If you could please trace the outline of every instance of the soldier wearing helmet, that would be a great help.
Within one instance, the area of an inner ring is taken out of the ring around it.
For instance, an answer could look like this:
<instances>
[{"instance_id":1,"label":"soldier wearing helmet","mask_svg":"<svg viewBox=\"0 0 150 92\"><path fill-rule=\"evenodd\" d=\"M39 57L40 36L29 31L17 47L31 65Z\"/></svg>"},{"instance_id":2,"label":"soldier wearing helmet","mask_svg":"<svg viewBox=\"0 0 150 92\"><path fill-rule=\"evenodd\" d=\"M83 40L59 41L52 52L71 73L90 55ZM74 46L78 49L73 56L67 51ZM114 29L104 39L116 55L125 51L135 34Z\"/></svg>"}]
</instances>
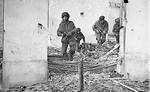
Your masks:
<instances>
[{"instance_id":1,"label":"soldier wearing helmet","mask_svg":"<svg viewBox=\"0 0 150 92\"><path fill-rule=\"evenodd\" d=\"M93 28L93 32L94 30L96 34L96 38L98 46L101 46L106 40L106 35L108 32L109 27L108 29L109 26L108 23L105 19L105 16L100 16L98 21L95 22L92 28Z\"/></svg>"},{"instance_id":2,"label":"soldier wearing helmet","mask_svg":"<svg viewBox=\"0 0 150 92\"><path fill-rule=\"evenodd\" d=\"M71 21L69 19L70 16L68 12L63 12L61 16L62 20L60 24L59 25L58 29L57 30L57 35L62 37L61 41L62 43L62 52L64 59L67 59L68 57L67 50L68 44L70 46L69 55L69 60L73 61L71 60L73 60L73 56L75 52L76 47L75 46L76 42L74 36L74 34L72 32L75 27L74 23Z\"/></svg>"},{"instance_id":3,"label":"soldier wearing helmet","mask_svg":"<svg viewBox=\"0 0 150 92\"><path fill-rule=\"evenodd\" d=\"M75 34L76 46L76 51L79 52L80 50L80 42L82 39L84 44L85 42L85 37L81 31L81 29L79 28L75 28L77 29L73 29L75 30Z\"/></svg>"},{"instance_id":4,"label":"soldier wearing helmet","mask_svg":"<svg viewBox=\"0 0 150 92\"><path fill-rule=\"evenodd\" d=\"M112 31L116 39L116 42L119 43L119 37L120 29L124 27L122 25L121 27L120 20L121 19L117 18L115 20L115 25L114 23L113 30Z\"/></svg>"},{"instance_id":5,"label":"soldier wearing helmet","mask_svg":"<svg viewBox=\"0 0 150 92\"><path fill-rule=\"evenodd\" d=\"M68 12L63 12L61 16L62 18L66 16L67 17L69 18L70 16Z\"/></svg>"}]
</instances>

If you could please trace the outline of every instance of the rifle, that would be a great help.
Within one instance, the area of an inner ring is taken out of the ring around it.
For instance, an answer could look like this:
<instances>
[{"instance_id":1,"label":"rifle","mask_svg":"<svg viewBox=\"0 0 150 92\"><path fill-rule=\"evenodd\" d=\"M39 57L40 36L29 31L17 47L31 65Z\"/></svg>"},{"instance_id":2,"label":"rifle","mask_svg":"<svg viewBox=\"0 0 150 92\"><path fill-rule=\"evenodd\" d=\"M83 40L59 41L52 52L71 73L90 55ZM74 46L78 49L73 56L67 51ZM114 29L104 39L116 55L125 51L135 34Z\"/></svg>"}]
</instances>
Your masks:
<instances>
[{"instance_id":1,"label":"rifle","mask_svg":"<svg viewBox=\"0 0 150 92\"><path fill-rule=\"evenodd\" d=\"M68 37L72 36L73 32L73 31L69 32L64 32L62 33L64 38L64 36Z\"/></svg>"},{"instance_id":2,"label":"rifle","mask_svg":"<svg viewBox=\"0 0 150 92\"><path fill-rule=\"evenodd\" d=\"M94 31L97 33L103 34L103 31L103 30L105 30L100 27L96 25L94 27Z\"/></svg>"}]
</instances>

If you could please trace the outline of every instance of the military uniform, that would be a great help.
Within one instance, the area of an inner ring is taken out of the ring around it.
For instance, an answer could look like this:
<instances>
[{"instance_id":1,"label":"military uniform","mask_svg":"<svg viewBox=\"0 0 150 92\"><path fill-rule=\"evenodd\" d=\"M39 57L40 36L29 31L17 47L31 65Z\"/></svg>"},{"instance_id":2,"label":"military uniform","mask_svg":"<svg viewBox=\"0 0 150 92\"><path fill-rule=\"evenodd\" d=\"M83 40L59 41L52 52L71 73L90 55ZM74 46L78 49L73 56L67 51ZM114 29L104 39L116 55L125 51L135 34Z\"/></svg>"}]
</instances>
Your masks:
<instances>
[{"instance_id":1,"label":"military uniform","mask_svg":"<svg viewBox=\"0 0 150 92\"><path fill-rule=\"evenodd\" d=\"M77 31L75 33L76 45L76 51L79 52L80 45L80 41L83 39L84 44L85 42L85 37L81 31L81 30L82 29L78 28L74 30Z\"/></svg>"},{"instance_id":2,"label":"military uniform","mask_svg":"<svg viewBox=\"0 0 150 92\"><path fill-rule=\"evenodd\" d=\"M119 43L119 39L120 29L124 27L120 25L120 19L118 18L116 19L115 20L116 23L114 24L112 32L114 33L116 40L117 43Z\"/></svg>"},{"instance_id":3,"label":"military uniform","mask_svg":"<svg viewBox=\"0 0 150 92\"><path fill-rule=\"evenodd\" d=\"M96 38L98 45L99 45L103 44L106 40L106 35L108 32L108 22L105 20L104 19L105 17L104 16L100 16L99 20L95 22L97 23L94 23L93 28L93 30L94 30L96 34ZM103 22L100 21L103 20Z\"/></svg>"},{"instance_id":4,"label":"military uniform","mask_svg":"<svg viewBox=\"0 0 150 92\"><path fill-rule=\"evenodd\" d=\"M69 21L62 21L59 25L59 29L58 27L57 34L58 36L62 36L61 43L62 41L62 53L65 59L66 56L67 58L67 52L68 44L70 46L69 55L69 60L73 61L71 60L73 60L73 56L75 52L75 50L76 46L75 48L76 43L73 32L72 31L75 27L74 23L73 22L68 20ZM62 13L62 18L65 16L69 17L69 13L68 15L65 11L64 16Z\"/></svg>"}]
</instances>

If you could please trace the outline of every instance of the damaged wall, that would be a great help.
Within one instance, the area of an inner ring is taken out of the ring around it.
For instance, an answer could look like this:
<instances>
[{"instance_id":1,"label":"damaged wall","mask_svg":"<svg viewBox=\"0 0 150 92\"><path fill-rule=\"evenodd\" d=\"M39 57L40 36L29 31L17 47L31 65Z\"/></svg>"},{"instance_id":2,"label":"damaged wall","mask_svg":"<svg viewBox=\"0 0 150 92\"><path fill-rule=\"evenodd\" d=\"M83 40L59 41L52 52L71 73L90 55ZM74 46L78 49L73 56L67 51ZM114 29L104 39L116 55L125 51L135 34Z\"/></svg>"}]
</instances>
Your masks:
<instances>
[{"instance_id":1,"label":"damaged wall","mask_svg":"<svg viewBox=\"0 0 150 92\"><path fill-rule=\"evenodd\" d=\"M130 74L130 78L136 80L144 80L149 77L150 76L148 76L150 72L148 70L148 52L149 54L148 49L149 45L148 44L148 32L149 34L148 25L149 27L148 20L148 0L130 0L128 4L127 5L127 19L128 23L127 23L126 40L126 71Z\"/></svg>"},{"instance_id":2,"label":"damaged wall","mask_svg":"<svg viewBox=\"0 0 150 92\"><path fill-rule=\"evenodd\" d=\"M7 0L5 1L4 18L5 22L4 23L5 32L4 49L4 53L3 74L3 83L5 87L12 86L16 84L29 84L44 81L47 79L47 31L45 27L47 20L46 22L47 14L47 0L36 0ZM38 22L44 25L42 28L38 26Z\"/></svg>"},{"instance_id":3,"label":"damaged wall","mask_svg":"<svg viewBox=\"0 0 150 92\"><path fill-rule=\"evenodd\" d=\"M3 0L1 0L0 3L0 50L2 50L3 42L2 43L3 39L2 41L3 37ZM1 56L1 51L0 54Z\"/></svg>"},{"instance_id":4,"label":"damaged wall","mask_svg":"<svg viewBox=\"0 0 150 92\"><path fill-rule=\"evenodd\" d=\"M45 80L47 76L47 36L46 29L40 29L36 26L38 22L42 23L45 27L46 23L47 13L47 0L32 0L5 0L5 31L6 29L5 36L4 52L3 77L4 86L8 86L20 83L23 84L27 83L28 84ZM85 0L70 0L66 1L62 0L50 0L50 35L55 38L53 41L55 40L56 46L60 46L60 38L57 38L56 31L61 20L61 14L63 11L67 11L71 14L70 20L74 21L76 27L80 27L85 35L88 42L96 42L94 34L92 27L93 23L97 20L100 15L106 15L106 20L108 20L110 25L110 32L115 18L119 16L119 12L118 9L113 9L109 7L109 0ZM127 9L127 14L128 22L127 26L126 53L126 58L127 62L126 65L126 69L132 79L145 79L148 75L148 69L147 64L148 60L147 35L147 30L148 24L146 25L148 16L147 9L148 6L146 0L130 0ZM84 15L80 15L81 12L84 12Z\"/></svg>"},{"instance_id":5,"label":"damaged wall","mask_svg":"<svg viewBox=\"0 0 150 92\"><path fill-rule=\"evenodd\" d=\"M150 0L148 0L148 24L150 24ZM148 31L148 50L149 52L150 50L150 31ZM149 69L148 69L150 73L150 54L148 51L148 67ZM148 30L150 30L150 26L148 26ZM149 74L149 76L150 76L150 75Z\"/></svg>"}]
</instances>

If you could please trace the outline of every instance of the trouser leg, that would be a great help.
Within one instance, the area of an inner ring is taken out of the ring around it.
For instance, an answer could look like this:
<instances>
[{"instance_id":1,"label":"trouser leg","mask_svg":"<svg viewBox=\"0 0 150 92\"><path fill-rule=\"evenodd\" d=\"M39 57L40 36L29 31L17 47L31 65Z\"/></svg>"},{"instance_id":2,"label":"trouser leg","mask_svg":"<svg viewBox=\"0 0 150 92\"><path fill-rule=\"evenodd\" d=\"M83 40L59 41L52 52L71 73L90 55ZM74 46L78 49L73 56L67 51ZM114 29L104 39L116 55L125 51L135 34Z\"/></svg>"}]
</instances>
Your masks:
<instances>
[{"instance_id":1,"label":"trouser leg","mask_svg":"<svg viewBox=\"0 0 150 92\"><path fill-rule=\"evenodd\" d=\"M69 60L72 61L73 59L73 57L75 53L76 47L76 43L74 42L69 44L70 48L69 53Z\"/></svg>"},{"instance_id":2,"label":"trouser leg","mask_svg":"<svg viewBox=\"0 0 150 92\"><path fill-rule=\"evenodd\" d=\"M64 43L62 43L62 53L64 58L68 57L67 52L67 50L68 44Z\"/></svg>"},{"instance_id":3,"label":"trouser leg","mask_svg":"<svg viewBox=\"0 0 150 92\"><path fill-rule=\"evenodd\" d=\"M96 38L98 46L101 46L101 34L96 34Z\"/></svg>"},{"instance_id":4,"label":"trouser leg","mask_svg":"<svg viewBox=\"0 0 150 92\"><path fill-rule=\"evenodd\" d=\"M106 40L106 34L103 34L102 37L102 45Z\"/></svg>"},{"instance_id":5,"label":"trouser leg","mask_svg":"<svg viewBox=\"0 0 150 92\"><path fill-rule=\"evenodd\" d=\"M116 43L119 44L119 35L117 35L115 36L116 40ZM119 46L117 49L117 52L119 52Z\"/></svg>"},{"instance_id":6,"label":"trouser leg","mask_svg":"<svg viewBox=\"0 0 150 92\"><path fill-rule=\"evenodd\" d=\"M116 42L119 43L119 35L117 35L116 38Z\"/></svg>"},{"instance_id":7,"label":"trouser leg","mask_svg":"<svg viewBox=\"0 0 150 92\"><path fill-rule=\"evenodd\" d=\"M76 51L79 52L79 48L80 42L76 42Z\"/></svg>"}]
</instances>

